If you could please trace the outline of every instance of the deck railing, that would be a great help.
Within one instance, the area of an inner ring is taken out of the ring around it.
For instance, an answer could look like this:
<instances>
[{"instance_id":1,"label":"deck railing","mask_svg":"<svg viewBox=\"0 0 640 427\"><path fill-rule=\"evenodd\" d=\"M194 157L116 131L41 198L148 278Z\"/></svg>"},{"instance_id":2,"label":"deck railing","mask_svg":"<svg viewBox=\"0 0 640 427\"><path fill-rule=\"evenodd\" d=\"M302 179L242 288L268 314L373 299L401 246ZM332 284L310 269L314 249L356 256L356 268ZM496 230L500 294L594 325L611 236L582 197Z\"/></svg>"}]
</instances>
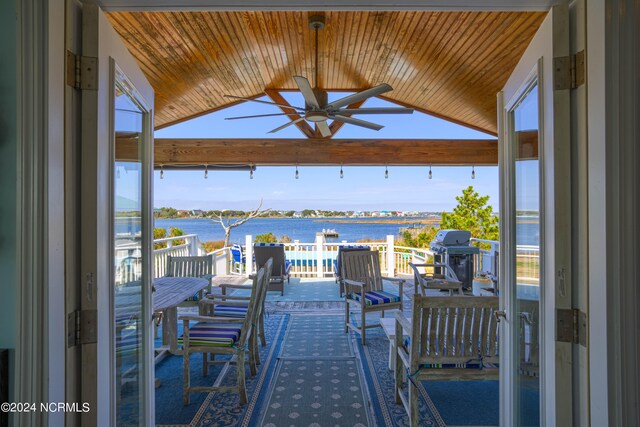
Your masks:
<instances>
[{"instance_id":1,"label":"deck railing","mask_svg":"<svg viewBox=\"0 0 640 427\"><path fill-rule=\"evenodd\" d=\"M304 242L296 241L285 244L286 258L292 262L291 275L297 277L331 277L333 273L333 263L341 246L354 245L366 245L380 253L380 263L383 274L393 277L413 274L408 263L432 263L434 254L430 249L399 246L395 245L394 235L388 235L385 241L379 241L359 243L349 242L329 243L320 238L315 242ZM156 239L154 243L166 243L168 247L154 250L154 277L162 277L165 273L167 256L189 256L204 255L205 252L196 234ZM485 272L496 278L498 277L499 263L499 242L480 239L472 239L472 244L481 246L480 252L474 259L474 272ZM537 247L518 246L519 259L531 261L523 263L518 275L526 278L533 283L539 279L535 265L540 255ZM234 274L233 261L229 246L209 253L214 256L214 274L221 275ZM245 253L248 261L243 272L249 275L253 270L253 257L252 253L253 237L248 235L245 240ZM135 276L141 274L136 264L121 269L123 274Z\"/></svg>"},{"instance_id":2,"label":"deck railing","mask_svg":"<svg viewBox=\"0 0 640 427\"><path fill-rule=\"evenodd\" d=\"M380 253L380 263L383 274L392 277L400 275L410 275L414 274L408 263L432 263L434 254L430 249L399 246L395 245L395 239L394 235L388 235L385 241L363 242L351 242L327 243L322 239L318 239L314 242L304 242L296 241L285 244L286 257L292 264L290 272L293 277L329 277L333 275L333 263L341 246L356 245L365 245ZM474 272L487 272L497 279L498 273L498 266L499 242L485 240L473 239L474 244L485 243L489 245L491 249L481 249L480 253L474 260ZM248 261L244 271L249 272L253 271L252 256L253 237L247 234L244 247L250 250L245 251Z\"/></svg>"}]
</instances>

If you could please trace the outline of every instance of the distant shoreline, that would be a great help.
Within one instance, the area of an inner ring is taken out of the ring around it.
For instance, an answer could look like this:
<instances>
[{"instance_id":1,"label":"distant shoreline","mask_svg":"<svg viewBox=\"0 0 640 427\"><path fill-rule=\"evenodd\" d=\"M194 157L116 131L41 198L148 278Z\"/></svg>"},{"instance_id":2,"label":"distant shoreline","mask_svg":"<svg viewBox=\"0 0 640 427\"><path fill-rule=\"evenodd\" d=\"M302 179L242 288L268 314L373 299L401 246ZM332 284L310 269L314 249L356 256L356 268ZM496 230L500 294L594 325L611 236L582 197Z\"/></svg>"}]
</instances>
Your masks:
<instances>
[{"instance_id":1,"label":"distant shoreline","mask_svg":"<svg viewBox=\"0 0 640 427\"><path fill-rule=\"evenodd\" d=\"M430 218L428 219L317 219L313 221L316 222L335 223L342 224L346 223L351 224L408 224L406 225L416 224L431 225L440 223L441 218Z\"/></svg>"}]
</instances>

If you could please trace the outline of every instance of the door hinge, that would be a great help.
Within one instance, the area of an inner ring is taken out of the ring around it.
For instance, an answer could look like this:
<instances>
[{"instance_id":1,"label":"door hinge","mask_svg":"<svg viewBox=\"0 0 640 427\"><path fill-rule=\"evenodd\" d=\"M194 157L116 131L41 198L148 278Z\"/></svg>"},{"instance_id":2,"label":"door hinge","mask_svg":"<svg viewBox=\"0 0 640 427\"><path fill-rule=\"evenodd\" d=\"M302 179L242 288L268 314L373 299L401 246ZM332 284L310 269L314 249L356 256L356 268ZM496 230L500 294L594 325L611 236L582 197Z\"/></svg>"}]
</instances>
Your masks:
<instances>
[{"instance_id":1,"label":"door hinge","mask_svg":"<svg viewBox=\"0 0 640 427\"><path fill-rule=\"evenodd\" d=\"M581 345L585 347L587 346L587 318L586 314L578 309L557 309L556 312L557 319L556 340L560 342L567 342Z\"/></svg>"},{"instance_id":2,"label":"door hinge","mask_svg":"<svg viewBox=\"0 0 640 427\"><path fill-rule=\"evenodd\" d=\"M582 50L574 55L554 58L553 62L554 74L554 90L574 89L584 84L585 82L585 52Z\"/></svg>"},{"instance_id":3,"label":"door hinge","mask_svg":"<svg viewBox=\"0 0 640 427\"><path fill-rule=\"evenodd\" d=\"M67 348L83 344L93 343L97 342L97 310L77 310L68 314L67 321Z\"/></svg>"},{"instance_id":4,"label":"door hinge","mask_svg":"<svg viewBox=\"0 0 640 427\"><path fill-rule=\"evenodd\" d=\"M67 85L71 86L77 89L86 90L97 90L98 66L98 58L77 55L67 50L66 55L66 77Z\"/></svg>"}]
</instances>

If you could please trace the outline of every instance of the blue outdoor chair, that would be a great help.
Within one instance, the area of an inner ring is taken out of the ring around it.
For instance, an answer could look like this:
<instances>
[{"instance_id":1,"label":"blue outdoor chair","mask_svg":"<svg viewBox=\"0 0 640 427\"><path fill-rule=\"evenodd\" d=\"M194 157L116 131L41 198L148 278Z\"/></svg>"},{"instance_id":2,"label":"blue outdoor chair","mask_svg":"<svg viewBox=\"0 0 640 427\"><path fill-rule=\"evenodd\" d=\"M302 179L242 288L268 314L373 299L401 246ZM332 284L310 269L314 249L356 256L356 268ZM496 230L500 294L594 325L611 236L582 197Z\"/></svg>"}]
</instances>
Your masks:
<instances>
[{"instance_id":1,"label":"blue outdoor chair","mask_svg":"<svg viewBox=\"0 0 640 427\"><path fill-rule=\"evenodd\" d=\"M232 263L232 271L239 274L243 274L246 263L246 257L243 253L242 248L239 244L235 244L231 247Z\"/></svg>"}]
</instances>

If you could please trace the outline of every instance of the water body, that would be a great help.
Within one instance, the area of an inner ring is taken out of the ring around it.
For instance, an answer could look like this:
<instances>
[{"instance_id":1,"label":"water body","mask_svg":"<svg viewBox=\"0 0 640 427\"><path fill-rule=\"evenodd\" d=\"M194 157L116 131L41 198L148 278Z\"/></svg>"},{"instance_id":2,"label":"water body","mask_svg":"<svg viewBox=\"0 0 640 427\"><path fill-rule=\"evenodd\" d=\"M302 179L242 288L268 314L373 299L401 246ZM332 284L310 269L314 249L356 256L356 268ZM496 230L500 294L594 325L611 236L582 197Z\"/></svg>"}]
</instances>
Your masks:
<instances>
[{"instance_id":1,"label":"water body","mask_svg":"<svg viewBox=\"0 0 640 427\"><path fill-rule=\"evenodd\" d=\"M320 219L302 218L255 218L231 231L231 243L245 243L245 234L254 236L271 232L279 238L285 235L294 240L306 243L315 241L316 233L326 229L335 229L339 234L338 239L326 239L330 242L335 241L339 242L345 240L349 242L354 242L361 239L370 239L380 241L385 241L387 235L398 235L400 229L408 224L380 224L374 223L375 219L360 218L356 219L345 219L345 223L335 223ZM200 241L224 240L224 232L221 226L210 219L156 219L154 226L164 228L177 227L182 229L187 234L198 234ZM517 243L522 244L537 244L537 225L528 222L516 225L523 230L522 236L531 236ZM397 218L384 218L388 219L399 219Z\"/></svg>"}]
</instances>

